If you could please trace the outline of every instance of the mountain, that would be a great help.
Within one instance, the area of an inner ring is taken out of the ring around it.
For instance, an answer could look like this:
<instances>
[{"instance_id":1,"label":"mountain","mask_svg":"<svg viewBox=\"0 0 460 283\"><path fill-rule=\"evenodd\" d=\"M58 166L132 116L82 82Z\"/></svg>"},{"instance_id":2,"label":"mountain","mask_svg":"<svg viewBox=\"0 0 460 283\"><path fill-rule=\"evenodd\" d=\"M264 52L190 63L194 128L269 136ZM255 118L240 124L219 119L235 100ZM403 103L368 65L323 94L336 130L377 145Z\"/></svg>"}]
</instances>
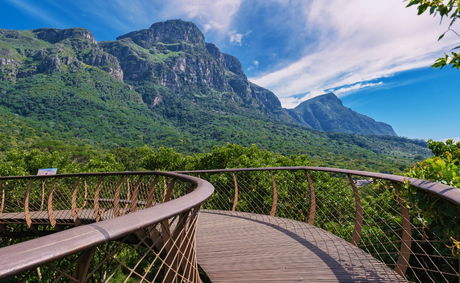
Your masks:
<instances>
[{"instance_id":1,"label":"mountain","mask_svg":"<svg viewBox=\"0 0 460 283\"><path fill-rule=\"evenodd\" d=\"M376 135L383 135L396 136L396 134L391 126L381 122L377 122L371 118L356 112L348 108L344 107L340 99L334 93L328 93L310 99L303 102L293 109L288 110L293 119L299 123L318 130L328 132L337 132L361 134L367 135L371 134Z\"/></svg>"},{"instance_id":2,"label":"mountain","mask_svg":"<svg viewBox=\"0 0 460 283\"><path fill-rule=\"evenodd\" d=\"M100 43L103 50L118 58L124 74L124 80L142 94L145 103L157 111L161 111L168 117L177 116L180 109L174 108L171 114L171 105L182 104L188 114L205 107L207 112L211 110L238 113L244 112L248 115L291 122L291 118L281 105L275 94L248 81L237 58L221 52L214 44L204 42L204 34L192 23L179 20L170 20L165 22L155 23L148 29L132 32L118 37L116 41Z\"/></svg>"},{"instance_id":3,"label":"mountain","mask_svg":"<svg viewBox=\"0 0 460 283\"><path fill-rule=\"evenodd\" d=\"M230 142L247 146L257 143L260 147L287 154L307 153L314 158L321 158L328 165L339 165L346 161L360 166L366 159L375 168L384 164L407 164L427 155L428 151L424 142L395 137L357 135L320 132L309 128L281 106L280 102L272 92L248 81L237 58L221 52L215 45L205 42L203 34L193 23L175 20L152 24L150 28L125 34L113 41L97 42L89 31L81 28L59 29L52 28L20 31L0 29L0 112L2 119L0 123L0 142L12 145L27 145L35 140L51 139L73 144L89 144L105 148L143 146L171 146L181 151L194 152L204 151L215 145L220 145Z\"/></svg>"},{"instance_id":4,"label":"mountain","mask_svg":"<svg viewBox=\"0 0 460 283\"><path fill-rule=\"evenodd\" d=\"M133 144L129 141L135 140L137 144L149 144L154 145L167 135L167 141L176 145L183 135L161 116L151 111L133 87L123 82L123 72L119 64L118 59L103 50L94 39L90 32L84 29L76 28L63 30L55 29L40 29L29 31L0 30L0 106L3 114L18 117L14 121L31 124L36 132L45 133L48 137L87 144L102 144L113 147ZM22 130L23 126L16 129Z\"/></svg>"}]
</instances>

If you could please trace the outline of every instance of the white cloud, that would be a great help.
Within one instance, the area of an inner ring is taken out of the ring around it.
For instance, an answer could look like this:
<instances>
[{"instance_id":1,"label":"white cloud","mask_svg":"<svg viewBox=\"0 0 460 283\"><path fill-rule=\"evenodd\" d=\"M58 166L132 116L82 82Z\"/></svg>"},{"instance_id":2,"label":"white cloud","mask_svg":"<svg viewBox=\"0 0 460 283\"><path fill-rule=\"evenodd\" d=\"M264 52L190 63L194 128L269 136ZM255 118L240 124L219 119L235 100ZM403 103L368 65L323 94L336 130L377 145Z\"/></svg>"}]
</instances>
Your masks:
<instances>
[{"instance_id":1,"label":"white cloud","mask_svg":"<svg viewBox=\"0 0 460 283\"><path fill-rule=\"evenodd\" d=\"M332 92L339 97L343 97L348 95L357 90L365 88L378 86L383 84L383 82L378 82L376 83L357 83L349 86L334 88L336 89L319 90L315 90L308 92L304 94L287 97L280 97L280 100L283 106L284 107L289 109L295 107L304 101L308 100L315 97L331 92Z\"/></svg>"},{"instance_id":2,"label":"white cloud","mask_svg":"<svg viewBox=\"0 0 460 283\"><path fill-rule=\"evenodd\" d=\"M304 56L295 62L285 65L277 69L250 80L273 91L284 101L283 105L287 107L293 103L292 94L321 92L327 89L334 89L349 85L360 87L357 83L369 81L388 76L398 72L431 65L436 57L449 49L459 39L453 36L448 36L439 42L435 39L445 30L445 26L438 26L439 20L427 15L417 16L415 8L405 8L405 3L398 0L358 0L350 1L334 0L328 1L316 0L303 6L303 12L307 19L305 27L309 34L314 35L318 42L312 49L310 45Z\"/></svg>"},{"instance_id":3,"label":"white cloud","mask_svg":"<svg viewBox=\"0 0 460 283\"><path fill-rule=\"evenodd\" d=\"M229 38L230 42L241 46L242 44L243 37L244 35L240 33L238 33L234 30L230 32Z\"/></svg>"},{"instance_id":4,"label":"white cloud","mask_svg":"<svg viewBox=\"0 0 460 283\"><path fill-rule=\"evenodd\" d=\"M302 102L321 95L326 94L326 92L322 90L313 90L301 95L292 96L288 97L279 97L279 99L283 107L286 108L290 109L294 108Z\"/></svg>"},{"instance_id":5,"label":"white cloud","mask_svg":"<svg viewBox=\"0 0 460 283\"><path fill-rule=\"evenodd\" d=\"M246 71L250 71L256 69L258 69L260 64L261 63L257 60L253 60L251 65L247 68L246 67Z\"/></svg>"},{"instance_id":6,"label":"white cloud","mask_svg":"<svg viewBox=\"0 0 460 283\"><path fill-rule=\"evenodd\" d=\"M353 85L339 88L331 90L333 92L338 96L341 97L348 95L353 92L360 89L371 87L378 86L383 84L383 82L378 82L376 83L357 83Z\"/></svg>"},{"instance_id":7,"label":"white cloud","mask_svg":"<svg viewBox=\"0 0 460 283\"><path fill-rule=\"evenodd\" d=\"M235 15L238 11L243 0L221 0L217 1L213 0L172 0L167 2L166 7L163 12L165 18L184 17L199 23L204 27L205 31L212 30L216 30L220 32L225 32L230 29Z\"/></svg>"},{"instance_id":8,"label":"white cloud","mask_svg":"<svg viewBox=\"0 0 460 283\"><path fill-rule=\"evenodd\" d=\"M238 11L243 0L221 0L217 1L211 0L171 0L167 1L155 0L131 0L127 1L123 0L108 0L104 1L93 1L91 6L84 7L87 11L100 17L113 28L127 32L137 29L149 27L152 23L170 19L182 19L194 22L206 32L210 31L214 31L222 35L227 35L229 30L232 30L232 25L234 17Z\"/></svg>"},{"instance_id":9,"label":"white cloud","mask_svg":"<svg viewBox=\"0 0 460 283\"><path fill-rule=\"evenodd\" d=\"M210 31L208 30L212 29L212 26L209 24L204 24L203 27L205 32Z\"/></svg>"},{"instance_id":10,"label":"white cloud","mask_svg":"<svg viewBox=\"0 0 460 283\"><path fill-rule=\"evenodd\" d=\"M44 21L53 27L65 27L66 25L48 13L44 10L31 3L27 3L23 1L17 0L10 0L9 2L19 8L23 10L33 16Z\"/></svg>"}]
</instances>

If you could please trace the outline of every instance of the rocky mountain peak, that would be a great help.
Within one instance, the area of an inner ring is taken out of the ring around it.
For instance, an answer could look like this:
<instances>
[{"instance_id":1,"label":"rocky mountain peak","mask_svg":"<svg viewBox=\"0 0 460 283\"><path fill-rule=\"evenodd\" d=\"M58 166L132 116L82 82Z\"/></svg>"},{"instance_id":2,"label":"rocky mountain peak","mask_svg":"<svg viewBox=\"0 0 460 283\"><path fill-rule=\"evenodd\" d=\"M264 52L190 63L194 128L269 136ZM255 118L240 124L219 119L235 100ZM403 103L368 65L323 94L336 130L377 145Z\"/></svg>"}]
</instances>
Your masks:
<instances>
[{"instance_id":1,"label":"rocky mountain peak","mask_svg":"<svg viewBox=\"0 0 460 283\"><path fill-rule=\"evenodd\" d=\"M396 134L391 126L382 122L378 122L369 117L358 113L344 106L341 100L333 93L328 93L310 99L303 102L293 109L288 109L289 113L293 119L299 123L321 131L332 132L336 132L353 133L369 135L381 135L396 136Z\"/></svg>"},{"instance_id":2,"label":"rocky mountain peak","mask_svg":"<svg viewBox=\"0 0 460 283\"><path fill-rule=\"evenodd\" d=\"M209 53L210 54L219 61L228 69L235 74L243 77L246 78L240 62L237 58L231 55L224 53L220 52L220 50L214 44L210 43L206 43L206 48Z\"/></svg>"},{"instance_id":3,"label":"rocky mountain peak","mask_svg":"<svg viewBox=\"0 0 460 283\"><path fill-rule=\"evenodd\" d=\"M89 30L82 28L61 29L49 28L42 28L38 29L32 30L36 37L40 39L54 44L63 40L71 38L82 39L88 40L94 43L97 43L92 34Z\"/></svg>"},{"instance_id":4,"label":"rocky mountain peak","mask_svg":"<svg viewBox=\"0 0 460 283\"><path fill-rule=\"evenodd\" d=\"M301 108L303 103L304 104L319 103L336 104L343 105L342 102L334 93L330 92L330 93L323 94L312 98L305 101L298 105L296 108Z\"/></svg>"},{"instance_id":5,"label":"rocky mountain peak","mask_svg":"<svg viewBox=\"0 0 460 283\"><path fill-rule=\"evenodd\" d=\"M172 44L184 42L203 47L205 46L204 38L203 34L194 23L180 20L169 20L162 22L155 23L148 29L132 32L118 37L117 40L125 39L127 38L144 48L151 48L156 43Z\"/></svg>"},{"instance_id":6,"label":"rocky mountain peak","mask_svg":"<svg viewBox=\"0 0 460 283\"><path fill-rule=\"evenodd\" d=\"M182 41L195 44L204 44L204 36L203 34L194 23L178 19L176 20L170 20L163 22L153 23L150 29L155 35L158 41L165 43L176 43Z\"/></svg>"},{"instance_id":7,"label":"rocky mountain peak","mask_svg":"<svg viewBox=\"0 0 460 283\"><path fill-rule=\"evenodd\" d=\"M84 64L97 67L109 73L112 77L130 84L141 94L144 101L151 108L171 116L183 115L201 108L216 111L238 113L246 111L264 119L281 121L285 123L293 123L323 131L381 135L396 135L392 127L355 112L344 106L339 98L334 93L327 93L305 101L294 109L283 109L279 100L273 92L249 82L238 59L222 52L213 43L205 43L203 34L193 22L178 20L170 20L153 24L148 28L119 36L116 41L96 43L88 30L78 28L61 30L48 28L33 30L34 37L53 43L44 50L39 45L32 55L35 63L28 68L20 68L20 63L14 55L0 61L0 70L11 78L24 76L22 69L35 73L44 73L65 72L69 70L80 70ZM0 35L9 41L28 36L19 32L1 31ZM180 105L178 113L170 110L171 105Z\"/></svg>"}]
</instances>

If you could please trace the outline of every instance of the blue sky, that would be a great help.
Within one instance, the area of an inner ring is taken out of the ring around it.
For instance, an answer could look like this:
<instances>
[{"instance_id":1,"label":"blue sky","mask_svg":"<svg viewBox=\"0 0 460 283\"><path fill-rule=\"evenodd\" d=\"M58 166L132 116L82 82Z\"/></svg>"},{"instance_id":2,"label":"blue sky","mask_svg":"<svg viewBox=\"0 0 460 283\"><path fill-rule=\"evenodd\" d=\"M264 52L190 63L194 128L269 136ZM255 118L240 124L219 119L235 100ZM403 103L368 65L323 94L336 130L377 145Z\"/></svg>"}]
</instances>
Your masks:
<instances>
[{"instance_id":1,"label":"blue sky","mask_svg":"<svg viewBox=\"0 0 460 283\"><path fill-rule=\"evenodd\" d=\"M438 43L437 38L446 28L445 23L440 25L438 19L425 15L417 16L414 8L406 8L403 0L234 0L97 0L60 1L56 0L0 0L0 27L10 29L30 29L42 27L55 27L59 28L82 27L90 29L98 41L111 40L124 33L149 27L153 22L178 18L195 22L204 33L208 42L213 42L223 51L239 58L250 80L275 92L285 107L292 108L307 99L331 90L341 97L345 105L377 120L391 124L399 135L413 138L440 139L460 137L460 95L459 91L460 71L451 69L434 70L429 67L436 57L451 49L460 39L453 34L449 34Z\"/></svg>"}]
</instances>

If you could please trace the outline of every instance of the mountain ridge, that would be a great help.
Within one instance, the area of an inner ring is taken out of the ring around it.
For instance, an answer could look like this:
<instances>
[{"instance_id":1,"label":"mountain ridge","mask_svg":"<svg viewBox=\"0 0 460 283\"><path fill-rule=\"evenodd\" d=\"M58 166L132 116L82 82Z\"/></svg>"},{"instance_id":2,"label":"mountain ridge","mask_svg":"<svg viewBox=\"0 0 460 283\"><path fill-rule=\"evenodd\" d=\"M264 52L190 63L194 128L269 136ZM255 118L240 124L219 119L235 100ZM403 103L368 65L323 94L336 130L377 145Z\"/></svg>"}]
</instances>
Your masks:
<instances>
[{"instance_id":1,"label":"mountain ridge","mask_svg":"<svg viewBox=\"0 0 460 283\"><path fill-rule=\"evenodd\" d=\"M183 25L184 35L164 36L166 42L155 42L156 33L165 28L165 24L155 25L155 31L129 33L114 41L95 42L90 31L78 28L62 30L54 29L43 29L20 31L0 29L0 106L6 111L25 119L18 121L21 125L34 121L33 126L53 137L71 142L88 143L111 147L124 146L170 146L185 151L194 152L206 150L213 146L232 142L247 146L253 144L286 154L305 153L328 160L356 159L360 158L390 160L412 160L417 156L425 156L428 152L422 143L402 138L363 136L318 132L296 122L272 92L248 81L237 58L221 52L214 44L206 42L189 23L175 20L169 23ZM146 49L133 41L140 41ZM139 34L149 37L143 40Z\"/></svg>"},{"instance_id":2,"label":"mountain ridge","mask_svg":"<svg viewBox=\"0 0 460 283\"><path fill-rule=\"evenodd\" d=\"M179 20L170 20L165 22L155 23L148 29L133 32L117 37L116 41L103 43L101 47L107 52L118 58L127 82L134 85L139 85L146 81L154 81L159 85L167 88L174 92L194 92L196 97L207 97L208 100L217 99L219 104L225 103L227 107L248 108L265 114L269 113L278 119L288 122L293 122L286 111L282 109L281 104L275 94L248 81L237 58L228 54L222 53L214 44L205 42L204 34L192 23ZM218 97L211 95L217 91L227 95ZM150 95L146 102L152 101ZM165 101L165 97L161 97L161 101Z\"/></svg>"},{"instance_id":3,"label":"mountain ridge","mask_svg":"<svg viewBox=\"0 0 460 283\"><path fill-rule=\"evenodd\" d=\"M356 112L349 108L345 107L339 98L333 93L327 93L309 99L301 103L293 109L289 109L288 112L297 122L318 130L329 132L339 132L359 134L367 134L382 135L397 136L397 135L391 126L382 122L378 122L367 116Z\"/></svg>"},{"instance_id":4,"label":"mountain ridge","mask_svg":"<svg viewBox=\"0 0 460 283\"><path fill-rule=\"evenodd\" d=\"M70 46L76 56L62 56L62 50L49 48L38 52L33 56L43 58L42 63L36 71L50 73L54 71L67 70L74 65L82 63L101 68L115 78L136 87L142 85L144 81L152 82L175 92L193 92L198 96L215 99L208 94L214 91L227 93L226 107L247 108L251 112L259 112L266 119L274 118L286 123L294 123L321 131L353 133L372 135L397 135L390 126L348 110L336 101L332 101L318 112L306 107L305 102L293 109L284 109L274 93L247 80L240 62L236 57L222 52L212 43L206 43L204 35L193 23L180 20L170 20L152 24L149 28L131 32L117 37L116 41L97 42L90 31L82 28L59 29L49 28L30 30L37 38L54 45L61 44ZM144 102L153 107L157 106L161 103L168 103L168 99L160 95L155 95L159 87L154 90L141 91ZM0 71L9 65L14 67L18 63L2 60L0 64ZM15 31L1 30L12 38ZM333 108L333 111L325 112L329 108ZM320 121L322 116L328 121ZM215 104L222 104L221 100ZM336 115L334 119L329 118Z\"/></svg>"}]
</instances>

